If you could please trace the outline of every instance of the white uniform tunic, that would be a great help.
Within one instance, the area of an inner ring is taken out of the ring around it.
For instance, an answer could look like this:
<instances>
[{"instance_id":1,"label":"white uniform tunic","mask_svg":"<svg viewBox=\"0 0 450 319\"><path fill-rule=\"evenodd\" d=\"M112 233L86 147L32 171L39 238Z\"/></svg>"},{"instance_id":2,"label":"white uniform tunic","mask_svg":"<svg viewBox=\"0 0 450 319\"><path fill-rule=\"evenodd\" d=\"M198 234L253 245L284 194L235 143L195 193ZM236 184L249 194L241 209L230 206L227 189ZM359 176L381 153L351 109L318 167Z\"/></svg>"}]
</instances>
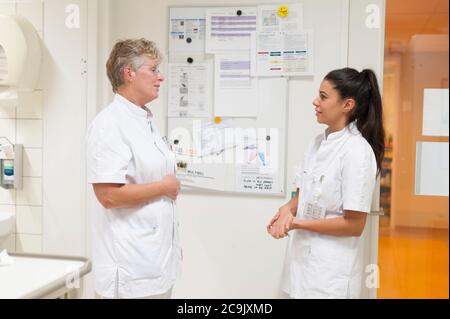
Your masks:
<instances>
[{"instance_id":1,"label":"white uniform tunic","mask_svg":"<svg viewBox=\"0 0 450 319\"><path fill-rule=\"evenodd\" d=\"M181 250L178 239L178 224L175 214L175 202L165 196L136 207L124 209L106 209L97 201L94 214L93 233L93 266L96 292L103 297L112 298L136 298L165 293L172 287L181 270ZM113 102L95 118L88 131L88 183L99 183L141 184L161 181L164 176L175 173L175 157L153 124L151 112L132 103L120 95L116 95Z\"/></svg>"},{"instance_id":2,"label":"white uniform tunic","mask_svg":"<svg viewBox=\"0 0 450 319\"><path fill-rule=\"evenodd\" d=\"M372 149L368 142L363 138L353 122L341 131L329 134L327 138L325 134L319 135L309 147L304 160L297 173L296 184L299 189L299 198L297 214L297 218L304 219L312 219L305 212L306 204L312 202L326 208L325 218L334 218L343 215L343 210L349 210L370 213L371 202L376 180L376 160ZM363 274L362 241L361 237L343 237L331 236L303 230L295 230L290 232L283 279L283 290L294 298L359 298L361 291L361 282Z\"/></svg>"}]
</instances>

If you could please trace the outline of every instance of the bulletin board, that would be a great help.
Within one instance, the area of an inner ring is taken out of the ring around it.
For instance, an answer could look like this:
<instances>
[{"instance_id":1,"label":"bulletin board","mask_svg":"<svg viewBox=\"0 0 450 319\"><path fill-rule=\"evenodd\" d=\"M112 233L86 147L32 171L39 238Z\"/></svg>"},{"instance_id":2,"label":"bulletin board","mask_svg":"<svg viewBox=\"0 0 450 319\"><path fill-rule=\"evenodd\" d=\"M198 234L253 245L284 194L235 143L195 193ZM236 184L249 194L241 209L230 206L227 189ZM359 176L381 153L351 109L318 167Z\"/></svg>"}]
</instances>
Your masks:
<instances>
[{"instance_id":1,"label":"bulletin board","mask_svg":"<svg viewBox=\"0 0 450 319\"><path fill-rule=\"evenodd\" d=\"M182 185L194 189L236 193L266 194L285 196L285 180L288 96L288 81L290 76L311 75L313 70L312 55L312 38L310 30L302 29L303 15L301 4L295 3L287 6L270 5L247 7L210 7L170 8L169 27L168 104L168 135L177 157L177 175Z\"/></svg>"}]
</instances>

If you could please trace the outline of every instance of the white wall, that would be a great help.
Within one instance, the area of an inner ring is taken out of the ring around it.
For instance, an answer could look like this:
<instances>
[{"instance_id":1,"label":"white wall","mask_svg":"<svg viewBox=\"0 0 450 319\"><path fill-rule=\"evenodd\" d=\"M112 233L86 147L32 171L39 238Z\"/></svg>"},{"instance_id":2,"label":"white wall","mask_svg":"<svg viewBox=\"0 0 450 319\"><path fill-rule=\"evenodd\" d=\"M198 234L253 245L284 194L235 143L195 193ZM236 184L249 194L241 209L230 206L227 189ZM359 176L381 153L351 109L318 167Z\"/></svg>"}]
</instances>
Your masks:
<instances>
[{"instance_id":1,"label":"white wall","mask_svg":"<svg viewBox=\"0 0 450 319\"><path fill-rule=\"evenodd\" d=\"M73 255L85 255L85 194L86 190L85 167L85 146L87 85L86 72L86 64L82 61L87 59L86 27L87 0L72 1L46 0L44 5L45 49L43 81L45 87L44 130L44 197L44 252L49 253L55 253ZM77 5L80 11L80 28L69 28L66 24L66 20L69 15L65 10L69 4Z\"/></svg>"}]
</instances>

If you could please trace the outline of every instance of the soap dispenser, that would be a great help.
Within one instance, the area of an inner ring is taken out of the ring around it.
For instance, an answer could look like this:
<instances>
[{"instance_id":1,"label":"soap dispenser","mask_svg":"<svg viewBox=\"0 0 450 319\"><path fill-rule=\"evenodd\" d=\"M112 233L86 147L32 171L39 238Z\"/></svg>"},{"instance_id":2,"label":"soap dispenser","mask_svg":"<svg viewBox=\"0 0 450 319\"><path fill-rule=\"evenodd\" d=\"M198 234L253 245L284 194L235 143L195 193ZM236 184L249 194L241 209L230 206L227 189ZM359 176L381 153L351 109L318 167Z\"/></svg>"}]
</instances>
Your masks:
<instances>
[{"instance_id":1,"label":"soap dispenser","mask_svg":"<svg viewBox=\"0 0 450 319\"><path fill-rule=\"evenodd\" d=\"M0 137L0 187L7 189L22 189L22 170L23 160L22 162L23 145L19 144L12 144L8 139L4 137ZM7 141L6 143L3 141Z\"/></svg>"}]
</instances>

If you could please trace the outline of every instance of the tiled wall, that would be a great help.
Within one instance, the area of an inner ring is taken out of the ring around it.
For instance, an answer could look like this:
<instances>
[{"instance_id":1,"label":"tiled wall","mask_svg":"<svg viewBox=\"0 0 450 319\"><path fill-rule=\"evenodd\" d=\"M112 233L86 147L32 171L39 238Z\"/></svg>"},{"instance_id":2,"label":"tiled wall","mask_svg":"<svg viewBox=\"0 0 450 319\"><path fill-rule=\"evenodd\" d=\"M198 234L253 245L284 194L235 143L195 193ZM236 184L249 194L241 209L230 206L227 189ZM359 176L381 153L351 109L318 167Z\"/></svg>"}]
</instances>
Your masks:
<instances>
[{"instance_id":1,"label":"tiled wall","mask_svg":"<svg viewBox=\"0 0 450 319\"><path fill-rule=\"evenodd\" d=\"M20 96L20 105L16 108L0 107L0 137L5 136L14 143L23 144L24 148L23 177L23 189L17 191L0 188L0 211L12 212L16 218L16 224L14 232L6 241L0 244L0 249L6 248L10 251L23 252L42 252L42 220L43 212L42 207L43 191L42 187L43 163L43 91L39 89L32 93L25 93ZM33 25L43 39L43 0L16 1L12 0L0 0L0 14L16 14L26 17Z\"/></svg>"}]
</instances>

